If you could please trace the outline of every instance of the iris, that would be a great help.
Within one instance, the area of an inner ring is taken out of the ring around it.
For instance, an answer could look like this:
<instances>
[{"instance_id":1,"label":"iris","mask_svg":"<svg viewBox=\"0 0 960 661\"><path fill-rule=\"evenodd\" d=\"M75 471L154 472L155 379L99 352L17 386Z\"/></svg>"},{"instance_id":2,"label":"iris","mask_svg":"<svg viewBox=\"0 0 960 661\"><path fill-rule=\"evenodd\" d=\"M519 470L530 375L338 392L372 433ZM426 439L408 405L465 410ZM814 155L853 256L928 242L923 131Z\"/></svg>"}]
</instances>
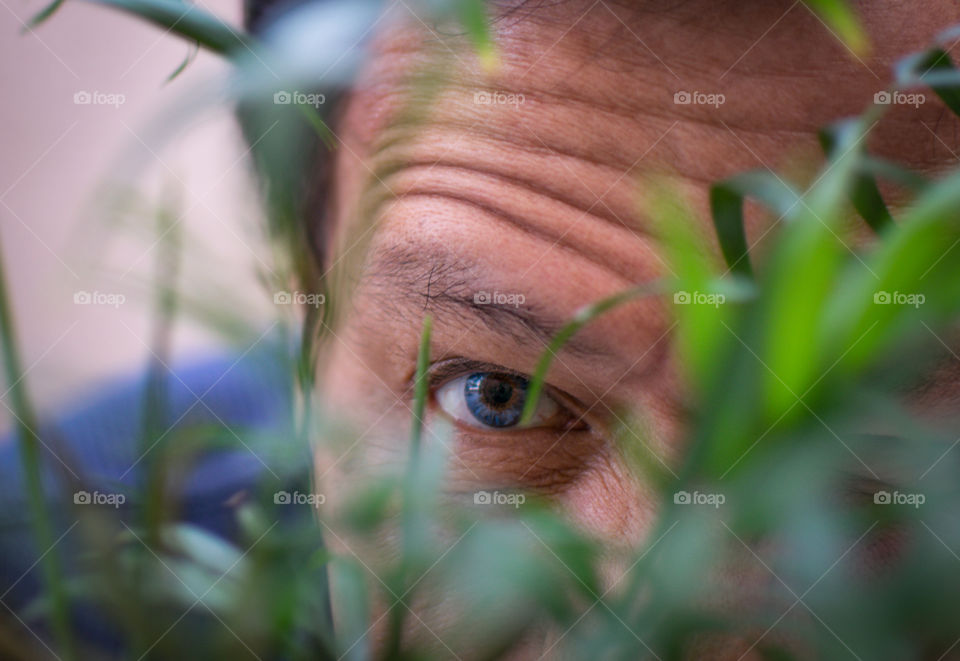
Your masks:
<instances>
[{"instance_id":1,"label":"iris","mask_svg":"<svg viewBox=\"0 0 960 661\"><path fill-rule=\"evenodd\" d=\"M465 403L471 414L480 422L491 427L509 427L515 425L520 419L524 405L528 384L526 379L512 374L491 372L478 372L470 375L465 379L464 392Z\"/></svg>"}]
</instances>

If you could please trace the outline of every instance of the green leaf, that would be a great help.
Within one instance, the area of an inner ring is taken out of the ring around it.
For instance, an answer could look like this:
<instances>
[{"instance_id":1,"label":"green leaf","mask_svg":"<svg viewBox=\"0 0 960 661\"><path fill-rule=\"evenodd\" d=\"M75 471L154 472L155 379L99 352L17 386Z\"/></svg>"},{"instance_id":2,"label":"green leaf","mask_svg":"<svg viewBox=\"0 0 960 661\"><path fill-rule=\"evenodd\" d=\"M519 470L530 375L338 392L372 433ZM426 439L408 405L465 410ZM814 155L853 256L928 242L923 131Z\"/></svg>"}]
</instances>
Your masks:
<instances>
[{"instance_id":1,"label":"green leaf","mask_svg":"<svg viewBox=\"0 0 960 661\"><path fill-rule=\"evenodd\" d=\"M895 75L898 83L903 86L928 85L937 95L956 115L960 116L960 74L954 66L947 52L941 48L933 48L926 51L914 54L899 61L895 68Z\"/></svg>"},{"instance_id":2,"label":"green leaf","mask_svg":"<svg viewBox=\"0 0 960 661\"><path fill-rule=\"evenodd\" d=\"M823 20L842 42L856 55L864 55L869 49L869 41L857 16L845 0L804 0L804 4Z\"/></svg>"},{"instance_id":3,"label":"green leaf","mask_svg":"<svg viewBox=\"0 0 960 661\"><path fill-rule=\"evenodd\" d=\"M786 226L768 263L769 273L764 286L763 296L766 313L763 347L758 349L758 358L765 371L765 405L771 420L777 420L795 407L797 401L826 366L820 364L822 357L821 310L836 286L836 278L848 249L839 235L844 217L843 203L848 196L867 128L861 120L844 126L836 133L835 160L830 161L799 206L795 219Z\"/></svg>"},{"instance_id":4,"label":"green leaf","mask_svg":"<svg viewBox=\"0 0 960 661\"><path fill-rule=\"evenodd\" d=\"M340 625L337 630L337 636L342 658L359 661L371 659L369 629L370 602L365 577L365 571L358 563L343 557L335 557L329 565L332 586L336 601Z\"/></svg>"},{"instance_id":5,"label":"green leaf","mask_svg":"<svg viewBox=\"0 0 960 661\"><path fill-rule=\"evenodd\" d=\"M715 184L710 188L710 204L713 221L722 252L729 268L733 273L749 277L754 276L748 253L743 213L743 204L746 197L752 197L764 203L778 214L781 218L787 216L799 203L800 197L791 187L773 173L765 170L759 170L744 173Z\"/></svg>"},{"instance_id":6,"label":"green leaf","mask_svg":"<svg viewBox=\"0 0 960 661\"><path fill-rule=\"evenodd\" d=\"M189 47L187 54L181 63L168 77L166 82L170 82L177 78L188 67L190 63L192 63L199 51L199 42L193 42Z\"/></svg>"},{"instance_id":7,"label":"green leaf","mask_svg":"<svg viewBox=\"0 0 960 661\"><path fill-rule=\"evenodd\" d=\"M337 140L333 132L324 120L320 112L314 106L305 103L297 105L308 123L313 129L317 136L328 150L332 150L336 147Z\"/></svg>"},{"instance_id":8,"label":"green leaf","mask_svg":"<svg viewBox=\"0 0 960 661\"><path fill-rule=\"evenodd\" d=\"M44 22L57 12L64 2L64 0L54 0L30 19L21 31L21 33L27 32L38 26Z\"/></svg>"},{"instance_id":9,"label":"green leaf","mask_svg":"<svg viewBox=\"0 0 960 661\"><path fill-rule=\"evenodd\" d=\"M727 294L743 288L733 285L719 277L722 266L703 226L683 199L679 192L656 182L643 194L648 208L645 212L655 225L654 232L660 243L667 267L675 277L671 310L675 318L676 333L673 339L684 370L698 391L709 380L711 367L716 364L717 356L723 353L730 337L724 327L725 322L733 313L726 304ZM719 287L725 287L731 291L720 291ZM735 275L740 281L749 279Z\"/></svg>"},{"instance_id":10,"label":"green leaf","mask_svg":"<svg viewBox=\"0 0 960 661\"><path fill-rule=\"evenodd\" d=\"M178 0L88 0L95 3L123 10L182 37L195 42L213 52L228 56L252 49L253 41L249 35L237 31L222 19L195 6L186 4Z\"/></svg>"},{"instance_id":11,"label":"green leaf","mask_svg":"<svg viewBox=\"0 0 960 661\"><path fill-rule=\"evenodd\" d=\"M849 197L853 206L875 233L879 233L892 224L893 219L881 195L875 179L868 171L858 168L852 179ZM846 129L849 122L858 120L844 120L823 128L819 133L820 143L827 157L832 160L838 157L837 148L839 134Z\"/></svg>"},{"instance_id":12,"label":"green leaf","mask_svg":"<svg viewBox=\"0 0 960 661\"><path fill-rule=\"evenodd\" d=\"M244 557L242 551L236 547L226 542L220 537L202 528L189 524L184 523L170 526L163 531L163 540L173 548L189 557L193 562L206 567L218 574L222 575L239 568Z\"/></svg>"},{"instance_id":13,"label":"green leaf","mask_svg":"<svg viewBox=\"0 0 960 661\"><path fill-rule=\"evenodd\" d=\"M432 317L428 314L424 319L422 329L418 354L414 386L413 416L411 438L411 457L414 462L419 455L427 396L429 391L429 379L427 373L429 368L430 348L430 342L432 327Z\"/></svg>"},{"instance_id":14,"label":"green leaf","mask_svg":"<svg viewBox=\"0 0 960 661\"><path fill-rule=\"evenodd\" d=\"M960 307L960 280L956 276L956 258L950 252L960 248L960 174L955 174L932 186L890 231L886 239L866 261L866 265L854 263L827 309L825 335L832 345L832 354L844 357L839 368L851 371L863 369L881 352L906 331L924 328L918 324L923 319L934 322L954 315ZM886 295L924 296L924 301L917 306L900 304L886 299Z\"/></svg>"},{"instance_id":15,"label":"green leaf","mask_svg":"<svg viewBox=\"0 0 960 661\"><path fill-rule=\"evenodd\" d=\"M519 424L528 424L535 411L547 372L555 356L570 339L574 335L582 328L603 313L638 297L661 294L665 291L662 282L654 282L633 287L581 308L574 316L551 340L542 354L529 381L525 403Z\"/></svg>"},{"instance_id":16,"label":"green leaf","mask_svg":"<svg viewBox=\"0 0 960 661\"><path fill-rule=\"evenodd\" d=\"M930 180L924 176L889 161L865 154L858 162L858 172L862 172L870 176L880 178L903 187L915 194L923 193L930 185Z\"/></svg>"},{"instance_id":17,"label":"green leaf","mask_svg":"<svg viewBox=\"0 0 960 661\"><path fill-rule=\"evenodd\" d=\"M478 57L484 69L489 70L494 69L498 63L498 57L495 45L490 30L490 24L484 0L463 0L457 3L457 8L460 20L473 42Z\"/></svg>"}]
</instances>

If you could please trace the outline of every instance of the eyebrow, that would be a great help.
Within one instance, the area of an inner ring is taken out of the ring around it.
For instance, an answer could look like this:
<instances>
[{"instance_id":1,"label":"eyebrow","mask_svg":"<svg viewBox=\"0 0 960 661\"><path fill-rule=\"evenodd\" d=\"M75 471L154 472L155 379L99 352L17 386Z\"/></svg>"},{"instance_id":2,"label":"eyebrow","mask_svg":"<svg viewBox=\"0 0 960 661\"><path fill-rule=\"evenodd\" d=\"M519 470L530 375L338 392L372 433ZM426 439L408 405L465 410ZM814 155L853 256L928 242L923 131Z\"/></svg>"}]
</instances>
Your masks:
<instances>
[{"instance_id":1,"label":"eyebrow","mask_svg":"<svg viewBox=\"0 0 960 661\"><path fill-rule=\"evenodd\" d=\"M440 246L398 245L372 251L363 275L364 284L397 313L409 317L418 312L422 316L429 313L440 319L473 319L487 330L542 353L553 338L569 321L542 309L528 292L496 292L504 294L523 294L526 298L522 305L483 303L474 298L479 292L494 294L497 289L488 284L478 267ZM575 334L563 346L563 352L587 357L610 356L610 349ZM397 304L397 292L401 292L402 310Z\"/></svg>"}]
</instances>

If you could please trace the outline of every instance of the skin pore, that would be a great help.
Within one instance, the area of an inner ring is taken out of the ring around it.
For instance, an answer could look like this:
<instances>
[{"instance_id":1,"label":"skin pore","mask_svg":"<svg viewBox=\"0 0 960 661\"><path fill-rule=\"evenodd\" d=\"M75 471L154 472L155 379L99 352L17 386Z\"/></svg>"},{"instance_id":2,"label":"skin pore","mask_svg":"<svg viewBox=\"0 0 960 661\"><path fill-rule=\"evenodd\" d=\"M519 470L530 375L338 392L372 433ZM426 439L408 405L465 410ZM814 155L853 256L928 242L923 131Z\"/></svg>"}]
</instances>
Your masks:
<instances>
[{"instance_id":1,"label":"skin pore","mask_svg":"<svg viewBox=\"0 0 960 661\"><path fill-rule=\"evenodd\" d=\"M335 334L321 380L326 405L350 417L362 433L348 460L321 450L317 458L318 479L330 493L354 471L403 462L411 414L411 390L422 320L428 312L434 319L428 425L456 417L442 406L444 384L484 371L529 376L552 335L583 305L669 273L660 258L653 223L644 213L643 175L665 173L689 201L709 235L706 195L710 183L752 168L788 169L801 157L818 153L816 130L831 121L861 112L890 82L891 65L899 56L923 47L944 27L960 19L957 3L883 0L859 6L873 49L860 57L851 54L802 3L692 0L619 2L572 0L505 6L493 26L501 64L494 72L482 68L465 37L431 29L403 7L374 40L374 55L360 77L339 122L331 219L330 264L349 246L358 225L373 217L377 224L349 313ZM647 436L638 440L669 462L680 450L684 413L683 384L671 352L671 313L662 297L637 300L587 325L558 355L548 375L550 402L539 424L529 428L483 429L467 418L455 420L449 490L468 494L482 488L520 488L546 495L582 526L614 547L641 541L654 515L648 488L633 478L611 437L627 409L641 414ZM870 135L870 151L933 173L955 159L954 121L930 93L924 105L892 107ZM405 120L414 75L440 64L444 81L419 122ZM750 243L760 256L771 220L748 208ZM723 104L675 103L675 93L723 94ZM427 605L417 613L442 638L443 619ZM548 646L534 644L517 655L536 658ZM623 571L611 563L606 584L614 585ZM949 378L938 396L924 395L943 402L955 380ZM484 303L483 292L508 297Z\"/></svg>"}]
</instances>

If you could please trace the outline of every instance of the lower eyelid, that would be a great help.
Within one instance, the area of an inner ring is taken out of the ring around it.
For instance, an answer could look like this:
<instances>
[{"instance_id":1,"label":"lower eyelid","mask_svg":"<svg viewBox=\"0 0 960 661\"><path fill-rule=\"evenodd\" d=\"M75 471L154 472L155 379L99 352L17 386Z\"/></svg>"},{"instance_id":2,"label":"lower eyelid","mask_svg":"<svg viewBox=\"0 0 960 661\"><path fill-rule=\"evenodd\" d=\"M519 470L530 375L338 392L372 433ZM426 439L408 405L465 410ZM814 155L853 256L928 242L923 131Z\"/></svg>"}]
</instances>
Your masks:
<instances>
[{"instance_id":1,"label":"lower eyelid","mask_svg":"<svg viewBox=\"0 0 960 661\"><path fill-rule=\"evenodd\" d=\"M596 457L606 445L600 438L590 432L574 431L561 432L547 428L508 431L492 434L473 428L458 428L454 444L455 459L451 464L451 484L458 489L468 490L474 487L482 488L498 484L539 490L547 494L560 492L574 484L586 472L596 467ZM562 433L562 442L556 442Z\"/></svg>"}]
</instances>

